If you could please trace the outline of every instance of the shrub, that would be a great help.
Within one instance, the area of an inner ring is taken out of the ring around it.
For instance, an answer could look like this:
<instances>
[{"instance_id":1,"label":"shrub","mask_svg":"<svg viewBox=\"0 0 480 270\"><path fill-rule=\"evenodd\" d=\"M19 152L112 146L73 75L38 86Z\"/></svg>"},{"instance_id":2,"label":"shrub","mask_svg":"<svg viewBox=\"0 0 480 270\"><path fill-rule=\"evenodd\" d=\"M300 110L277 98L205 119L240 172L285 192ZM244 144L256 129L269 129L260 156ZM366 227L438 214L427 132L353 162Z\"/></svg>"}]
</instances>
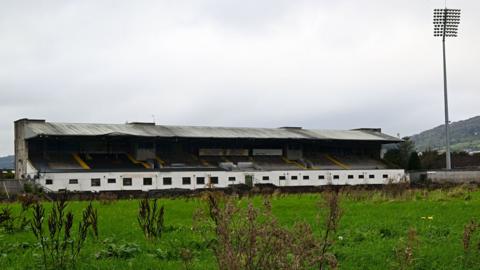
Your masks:
<instances>
[{"instance_id":1,"label":"shrub","mask_svg":"<svg viewBox=\"0 0 480 270\"><path fill-rule=\"evenodd\" d=\"M23 186L24 192L27 194L41 194L43 192L43 188L42 187L31 182L25 182Z\"/></svg>"},{"instance_id":2,"label":"shrub","mask_svg":"<svg viewBox=\"0 0 480 270\"><path fill-rule=\"evenodd\" d=\"M26 193L31 193L33 192L33 188L31 183L27 182L25 182L23 186L25 194Z\"/></svg>"},{"instance_id":3,"label":"shrub","mask_svg":"<svg viewBox=\"0 0 480 270\"><path fill-rule=\"evenodd\" d=\"M39 201L39 199L37 196L30 194L23 194L16 198L21 203L22 209L29 210L27 209Z\"/></svg>"}]
</instances>

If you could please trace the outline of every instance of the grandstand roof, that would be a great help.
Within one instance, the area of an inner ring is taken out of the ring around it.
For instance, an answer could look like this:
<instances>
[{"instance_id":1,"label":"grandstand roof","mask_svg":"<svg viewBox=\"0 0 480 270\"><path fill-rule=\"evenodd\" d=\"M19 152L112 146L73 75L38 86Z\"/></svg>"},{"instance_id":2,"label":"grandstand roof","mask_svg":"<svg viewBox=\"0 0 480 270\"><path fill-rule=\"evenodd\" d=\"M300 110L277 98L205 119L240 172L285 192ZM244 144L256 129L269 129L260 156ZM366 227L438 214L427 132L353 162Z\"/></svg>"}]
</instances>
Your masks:
<instances>
[{"instance_id":1,"label":"grandstand roof","mask_svg":"<svg viewBox=\"0 0 480 270\"><path fill-rule=\"evenodd\" d=\"M377 141L387 143L400 142L400 139L382 133L377 129L337 130L320 130L296 128L248 128L226 127L184 126L172 126L156 125L152 123L105 124L71 123L55 123L38 120L20 119L25 121L25 139L46 136L132 136L145 137L168 138L233 138L256 139L295 139L318 140L348 140Z\"/></svg>"}]
</instances>

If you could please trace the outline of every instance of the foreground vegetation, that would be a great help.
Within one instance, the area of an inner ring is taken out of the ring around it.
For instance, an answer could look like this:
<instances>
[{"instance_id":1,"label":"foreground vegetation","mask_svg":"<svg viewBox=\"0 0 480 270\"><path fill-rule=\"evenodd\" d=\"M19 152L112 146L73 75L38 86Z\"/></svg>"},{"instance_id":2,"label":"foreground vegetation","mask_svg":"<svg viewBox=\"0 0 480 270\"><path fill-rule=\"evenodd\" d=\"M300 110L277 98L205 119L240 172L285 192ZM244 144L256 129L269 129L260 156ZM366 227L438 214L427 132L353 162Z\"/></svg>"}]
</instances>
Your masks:
<instances>
[{"instance_id":1,"label":"foreground vegetation","mask_svg":"<svg viewBox=\"0 0 480 270\"><path fill-rule=\"evenodd\" d=\"M164 199L158 199L157 204L162 213L150 214L157 225L148 229L149 217L145 214L139 216L139 206L147 204L136 200L93 201L92 205L98 212L98 237L89 229L77 262L73 267L77 269L218 269L222 258L233 264L225 249L231 249L236 252L246 252L236 242L249 235L249 230L239 230L249 224L244 220L255 215L262 226L255 227L255 235L279 239L294 239L289 242L302 253L311 250L304 243L309 235L308 228L298 226L299 221L311 229L311 249L326 247L326 254L331 254L336 263L325 264L325 268L354 269L480 269L480 234L478 226L480 219L480 189L469 187L456 187L444 190L384 190L380 191L348 190L339 192L339 224L325 225L325 220L332 208L319 206L332 193L258 195L244 198L232 197L227 198L231 211L218 213L227 204L219 198L219 209L212 213L211 197ZM32 231L32 225L23 220L32 218L33 209L29 209L12 229L4 228L0 231L0 269L39 269L43 268L42 247ZM71 211L74 218L72 234L76 234L79 229L78 223L90 202L85 201L73 202L67 204L65 211ZM284 256L293 256L294 249L281 241L267 247L279 254L286 249L290 251ZM235 219L237 214L239 226L224 230L218 225ZM22 207L19 203L0 205L0 207L11 207L13 215L20 215ZM51 213L52 203L44 202L45 218ZM264 225L274 226L283 229L272 231ZM331 229L328 239L324 241L325 231ZM295 243L295 239L302 239L302 243ZM253 213L247 209L257 209ZM72 241L79 241L72 236Z\"/></svg>"}]
</instances>

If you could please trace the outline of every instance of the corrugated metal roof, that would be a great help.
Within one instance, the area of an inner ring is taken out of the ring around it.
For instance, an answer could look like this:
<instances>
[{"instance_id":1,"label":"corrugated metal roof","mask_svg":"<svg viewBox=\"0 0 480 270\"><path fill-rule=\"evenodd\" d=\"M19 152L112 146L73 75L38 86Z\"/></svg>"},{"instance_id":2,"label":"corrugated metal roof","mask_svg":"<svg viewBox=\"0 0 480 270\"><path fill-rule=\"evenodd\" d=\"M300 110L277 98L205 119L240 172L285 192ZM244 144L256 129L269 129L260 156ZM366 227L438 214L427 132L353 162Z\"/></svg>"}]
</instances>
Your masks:
<instances>
[{"instance_id":1,"label":"corrugated metal roof","mask_svg":"<svg viewBox=\"0 0 480 270\"><path fill-rule=\"evenodd\" d=\"M181 126L171 126L140 124L98 124L76 123L56 123L37 121L26 121L25 139L41 136L127 136L177 138L241 138L264 139L296 139L319 140L357 140L391 142L398 142L402 140L382 133L369 130L319 130L292 128L245 128L223 127Z\"/></svg>"}]
</instances>

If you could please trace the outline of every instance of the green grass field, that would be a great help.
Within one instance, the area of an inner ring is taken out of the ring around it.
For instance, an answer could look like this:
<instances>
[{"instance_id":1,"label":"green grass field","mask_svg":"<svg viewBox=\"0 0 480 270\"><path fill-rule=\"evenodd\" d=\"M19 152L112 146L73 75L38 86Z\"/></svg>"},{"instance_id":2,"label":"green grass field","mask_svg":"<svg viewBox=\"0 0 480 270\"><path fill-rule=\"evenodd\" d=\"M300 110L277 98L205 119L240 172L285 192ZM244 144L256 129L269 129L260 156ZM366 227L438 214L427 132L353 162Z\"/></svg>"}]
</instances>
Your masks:
<instances>
[{"instance_id":1,"label":"green grass field","mask_svg":"<svg viewBox=\"0 0 480 270\"><path fill-rule=\"evenodd\" d=\"M405 242L410 228L415 229L418 235L418 245L414 252L414 269L463 269L463 235L464 225L472 219L480 222L480 191L470 191L463 189L446 191L417 191L407 198L392 199L384 197L379 191L369 191L368 199L349 195L342 195L341 206L343 212L334 248L341 269L397 269L395 249ZM138 200L121 200L108 204L93 203L99 213L100 240L95 241L89 236L77 267L81 269L184 269L184 264L173 254L181 247L188 247L194 249L193 269L217 269L214 255L203 243L203 237L192 230L193 212L205 203L198 199L160 199L160 203L165 205L165 225L170 228L159 241L146 241L137 223ZM0 231L0 269L38 269L41 253L31 230L11 234ZM313 225L317 234L321 234L323 228L317 224L318 204L321 194L304 194L274 196L270 196L273 212L283 226L291 226L297 221L305 221ZM106 243L114 243L118 245L135 243L141 251L127 259L97 259L95 255L106 247ZM77 219L88 202L69 202L68 209L72 210ZM262 196L257 196L252 199L258 205L262 200ZM17 212L20 208L18 204L10 204ZM49 204L45 203L46 210L50 208ZM250 200L245 197L242 201Z\"/></svg>"}]
</instances>

